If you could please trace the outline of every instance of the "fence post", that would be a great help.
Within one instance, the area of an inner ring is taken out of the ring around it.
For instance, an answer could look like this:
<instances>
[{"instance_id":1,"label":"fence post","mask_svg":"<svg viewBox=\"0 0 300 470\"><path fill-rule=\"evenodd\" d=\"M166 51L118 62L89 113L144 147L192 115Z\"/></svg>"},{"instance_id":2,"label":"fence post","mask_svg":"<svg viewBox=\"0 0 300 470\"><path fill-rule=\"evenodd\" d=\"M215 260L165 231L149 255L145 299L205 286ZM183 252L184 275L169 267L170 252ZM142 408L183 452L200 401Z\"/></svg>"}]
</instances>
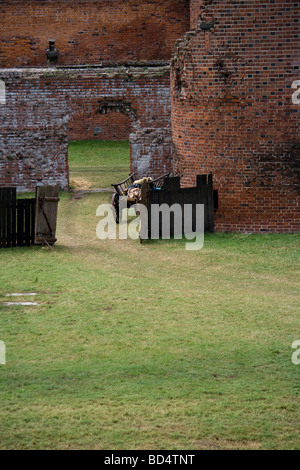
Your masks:
<instances>
[{"instance_id":1,"label":"fence post","mask_svg":"<svg viewBox=\"0 0 300 470\"><path fill-rule=\"evenodd\" d=\"M12 247L16 246L16 188L10 187L6 188L0 188L0 247Z\"/></svg>"},{"instance_id":2,"label":"fence post","mask_svg":"<svg viewBox=\"0 0 300 470\"><path fill-rule=\"evenodd\" d=\"M211 172L208 176L208 195L207 200L208 220L208 229L209 233L214 231L214 200L213 179L213 175Z\"/></svg>"},{"instance_id":3,"label":"fence post","mask_svg":"<svg viewBox=\"0 0 300 470\"><path fill-rule=\"evenodd\" d=\"M148 239L149 237L149 233L151 226L151 215L149 209L149 198L150 186L150 182L146 181L142 181L141 190L141 201L140 203L146 207L147 211L143 210L141 211L140 216L140 239L141 243L142 243L144 239Z\"/></svg>"}]
</instances>

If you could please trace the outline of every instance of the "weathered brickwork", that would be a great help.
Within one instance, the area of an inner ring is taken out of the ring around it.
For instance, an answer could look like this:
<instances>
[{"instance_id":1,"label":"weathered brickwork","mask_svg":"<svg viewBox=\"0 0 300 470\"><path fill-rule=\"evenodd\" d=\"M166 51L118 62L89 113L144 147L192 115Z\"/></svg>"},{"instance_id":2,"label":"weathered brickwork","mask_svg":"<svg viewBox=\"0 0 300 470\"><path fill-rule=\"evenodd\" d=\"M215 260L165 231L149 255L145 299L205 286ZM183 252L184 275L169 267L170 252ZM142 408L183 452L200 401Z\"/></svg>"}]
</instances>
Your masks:
<instances>
[{"instance_id":1,"label":"weathered brickwork","mask_svg":"<svg viewBox=\"0 0 300 470\"><path fill-rule=\"evenodd\" d=\"M172 171L172 136L170 128L162 128L158 129L152 128L136 131L130 135L131 170L139 176L150 176L155 178Z\"/></svg>"},{"instance_id":2,"label":"weathered brickwork","mask_svg":"<svg viewBox=\"0 0 300 470\"><path fill-rule=\"evenodd\" d=\"M186 34L177 44L171 70L172 110L172 123L174 147L174 171L181 175L185 185L195 184L195 174L213 172L216 187L219 191L219 209L216 215L216 229L221 231L272 232L295 232L300 230L300 138L300 105L292 102L292 84L300 79L299 2L290 0L198 1L191 0L191 23L195 29Z\"/></svg>"},{"instance_id":3,"label":"weathered brickwork","mask_svg":"<svg viewBox=\"0 0 300 470\"><path fill-rule=\"evenodd\" d=\"M6 104L0 106L0 125L2 130L0 137L0 186L17 185L19 189L32 190L39 182L47 183L58 182L64 190L68 188L68 163L67 158L68 130L74 123L91 121L94 116L106 116L111 113L123 115L130 120L131 131L139 132L145 129L170 128L170 104L169 71L168 67L110 67L112 68L52 69L0 69L0 79L6 83ZM135 164L132 156L132 167Z\"/></svg>"},{"instance_id":4,"label":"weathered brickwork","mask_svg":"<svg viewBox=\"0 0 300 470\"><path fill-rule=\"evenodd\" d=\"M61 188L68 189L69 180L68 177L68 148L67 127L63 126L46 128L36 126L31 128L27 127L11 129L4 128L0 138L0 186L16 186L20 192L29 191L33 191L37 185L50 184L60 184Z\"/></svg>"},{"instance_id":5,"label":"weathered brickwork","mask_svg":"<svg viewBox=\"0 0 300 470\"><path fill-rule=\"evenodd\" d=\"M172 169L181 176L184 186L195 184L195 174L214 172L214 186L219 190L219 208L216 214L216 230L251 232L300 232L300 147L299 136L300 90L299 2L288 0L154 0L149 1L127 0L5 0L0 3L0 186L16 185L21 190L32 190L36 184L58 182L64 190L68 188L68 140L87 139L127 139L130 134L131 169L141 176L158 176ZM47 64L46 50L50 39L54 39L59 61ZM171 56L171 95L168 63Z\"/></svg>"},{"instance_id":6,"label":"weathered brickwork","mask_svg":"<svg viewBox=\"0 0 300 470\"><path fill-rule=\"evenodd\" d=\"M27 0L2 0L0 4L0 68L6 72L3 76L8 92L8 101L5 109L0 109L5 123L2 137L1 158L4 169L4 158L12 158L9 153L16 155L15 144L21 146L26 131L33 127L36 134L39 126L45 138L46 130L40 126L48 126L49 140L53 140L50 155L52 159L56 155L54 142L58 140L51 137L53 126L59 127L56 121L67 119L69 124L58 132L67 132L69 140L97 139L104 140L127 140L131 132L143 128L170 128L170 98L168 70L163 68L168 64L176 42L189 28L189 0ZM96 103L103 98L118 100L129 103L133 111L129 114L113 106L100 113ZM40 179L38 162L30 180L21 185L29 187ZM13 172L6 171L0 178L0 182L9 184L17 179ZM74 68L74 77L66 87L62 77L68 77L70 67ZM38 71L28 73L29 69L50 67L49 73L41 70L41 78L37 78ZM146 84L137 78L141 71L150 77ZM34 139L31 152L39 155L38 141ZM67 177L59 175L58 179L62 187L67 187ZM54 40L55 53L47 51L50 40ZM13 131L15 138L7 141L4 136ZM170 155L170 143L168 139L168 144L161 147ZM5 103L0 86L0 106ZM108 71L104 79L101 70L106 67ZM59 154L67 152L65 143ZM89 87L90 71L94 79ZM24 170L25 178L30 178L30 173ZM27 169L27 159L23 157L23 163ZM42 174L48 181L49 177L42 170ZM30 137L26 135L26 142L30 143ZM23 177L20 173L19 188ZM12 75L10 69L17 69ZM11 166L5 161L5 168ZM25 145L26 153L30 148ZM94 84L98 76L98 85ZM81 90L77 96L77 87Z\"/></svg>"},{"instance_id":7,"label":"weathered brickwork","mask_svg":"<svg viewBox=\"0 0 300 470\"><path fill-rule=\"evenodd\" d=\"M189 0L89 0L1 0L0 5L0 67L47 66L46 50L50 39L54 39L58 52L58 64L65 66L91 64L116 64L169 60L173 51L175 42L189 29Z\"/></svg>"},{"instance_id":8,"label":"weathered brickwork","mask_svg":"<svg viewBox=\"0 0 300 470\"><path fill-rule=\"evenodd\" d=\"M132 122L130 118L124 114L119 112L110 111L107 115L103 115L95 113L89 117L86 117L83 122L82 119L74 120L70 124L68 130L68 136L70 141L85 140L85 139L92 140L128 140L133 128Z\"/></svg>"}]
</instances>

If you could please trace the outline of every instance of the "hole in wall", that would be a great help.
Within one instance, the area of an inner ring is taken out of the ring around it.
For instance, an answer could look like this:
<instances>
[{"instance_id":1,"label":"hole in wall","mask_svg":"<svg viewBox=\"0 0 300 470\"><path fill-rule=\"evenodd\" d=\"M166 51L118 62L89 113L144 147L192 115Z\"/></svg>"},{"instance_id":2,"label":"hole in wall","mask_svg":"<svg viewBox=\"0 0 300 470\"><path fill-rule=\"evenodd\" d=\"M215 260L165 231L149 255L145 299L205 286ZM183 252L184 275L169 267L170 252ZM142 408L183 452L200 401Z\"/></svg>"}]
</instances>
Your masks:
<instances>
[{"instance_id":1,"label":"hole in wall","mask_svg":"<svg viewBox=\"0 0 300 470\"><path fill-rule=\"evenodd\" d=\"M97 112L72 118L68 125L68 134L69 140L68 151L70 188L76 191L89 190L89 191L104 190L111 190L111 184L120 182L127 177L130 171L130 159L129 136L133 129L134 125L132 117L117 110L112 110L108 109L103 113Z\"/></svg>"}]
</instances>

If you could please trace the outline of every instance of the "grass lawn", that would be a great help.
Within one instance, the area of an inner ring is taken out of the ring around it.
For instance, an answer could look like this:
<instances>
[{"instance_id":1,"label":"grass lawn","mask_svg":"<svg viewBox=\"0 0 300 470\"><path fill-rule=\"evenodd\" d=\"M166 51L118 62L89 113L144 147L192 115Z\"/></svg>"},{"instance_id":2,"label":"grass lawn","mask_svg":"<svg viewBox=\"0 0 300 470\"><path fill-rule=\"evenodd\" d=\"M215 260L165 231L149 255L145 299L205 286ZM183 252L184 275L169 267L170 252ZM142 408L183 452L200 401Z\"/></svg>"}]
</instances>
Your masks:
<instances>
[{"instance_id":1,"label":"grass lawn","mask_svg":"<svg viewBox=\"0 0 300 470\"><path fill-rule=\"evenodd\" d=\"M299 308L300 273L299 266L300 235L266 235L262 236L215 234L206 236L204 247L201 251L185 251L184 241L156 241L143 244L130 240L101 240L96 239L97 205L110 201L110 194L89 194L81 199L73 199L71 194L63 193L59 204L58 241L53 252L41 247L0 250L0 339L7 343L6 365L0 365L0 449L148 449L167 450L228 449L299 449L300 366L292 364L292 342L300 339ZM108 186L123 173L128 174L128 158L118 153L115 164L110 155L97 161L95 149L102 145L85 143L70 146L72 171L98 185ZM4 307L5 294L14 292L36 292L39 305L31 307ZM86 172L83 155L86 148L91 148ZM106 144L102 147L121 148L121 144ZM104 169L97 173L88 168Z\"/></svg>"},{"instance_id":2,"label":"grass lawn","mask_svg":"<svg viewBox=\"0 0 300 470\"><path fill-rule=\"evenodd\" d=\"M74 188L106 188L110 187L112 183L117 183L128 177L129 171L129 141L123 141L122 142L108 141L100 142L96 141L88 141L70 142L69 147L70 186Z\"/></svg>"}]
</instances>

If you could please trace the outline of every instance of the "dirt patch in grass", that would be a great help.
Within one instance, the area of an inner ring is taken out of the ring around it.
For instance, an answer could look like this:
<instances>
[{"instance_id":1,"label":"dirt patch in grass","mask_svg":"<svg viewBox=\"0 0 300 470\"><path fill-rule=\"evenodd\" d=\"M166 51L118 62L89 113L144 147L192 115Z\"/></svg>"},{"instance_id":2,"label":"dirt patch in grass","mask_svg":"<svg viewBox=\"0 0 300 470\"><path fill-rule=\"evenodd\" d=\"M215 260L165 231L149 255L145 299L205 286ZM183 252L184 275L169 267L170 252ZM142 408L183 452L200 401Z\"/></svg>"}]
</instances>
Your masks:
<instances>
[{"instance_id":1,"label":"dirt patch in grass","mask_svg":"<svg viewBox=\"0 0 300 470\"><path fill-rule=\"evenodd\" d=\"M92 185L92 183L86 179L85 179L81 177L74 177L70 178L70 187L73 189L77 190L81 190L90 189Z\"/></svg>"}]
</instances>

